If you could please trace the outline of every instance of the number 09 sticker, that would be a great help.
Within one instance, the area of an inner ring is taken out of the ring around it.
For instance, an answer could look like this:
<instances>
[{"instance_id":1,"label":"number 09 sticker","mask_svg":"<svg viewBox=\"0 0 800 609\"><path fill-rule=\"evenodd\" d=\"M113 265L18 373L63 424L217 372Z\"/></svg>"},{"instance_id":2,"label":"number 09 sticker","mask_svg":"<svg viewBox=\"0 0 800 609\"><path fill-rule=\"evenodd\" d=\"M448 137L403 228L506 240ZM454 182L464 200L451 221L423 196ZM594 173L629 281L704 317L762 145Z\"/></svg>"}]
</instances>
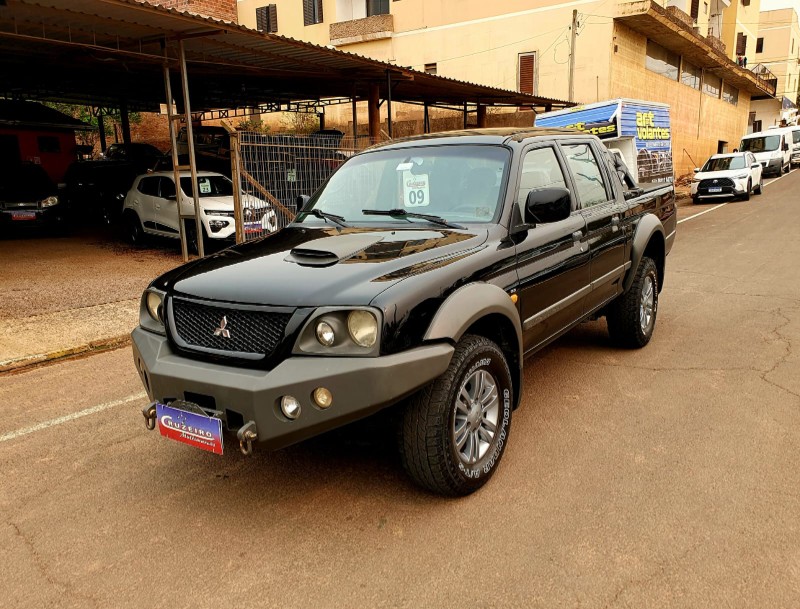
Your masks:
<instances>
[{"instance_id":1,"label":"number 09 sticker","mask_svg":"<svg viewBox=\"0 0 800 609\"><path fill-rule=\"evenodd\" d=\"M430 205L429 192L429 182L427 174L421 174L415 175L408 171L403 171L403 202L405 207L424 207Z\"/></svg>"}]
</instances>

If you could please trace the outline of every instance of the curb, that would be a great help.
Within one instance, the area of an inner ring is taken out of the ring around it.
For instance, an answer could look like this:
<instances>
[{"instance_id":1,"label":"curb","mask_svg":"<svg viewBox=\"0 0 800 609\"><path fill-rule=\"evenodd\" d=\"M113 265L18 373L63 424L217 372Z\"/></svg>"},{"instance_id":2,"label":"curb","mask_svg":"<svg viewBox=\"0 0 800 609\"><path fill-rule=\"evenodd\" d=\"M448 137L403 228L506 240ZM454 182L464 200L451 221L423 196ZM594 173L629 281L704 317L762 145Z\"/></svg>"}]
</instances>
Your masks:
<instances>
[{"instance_id":1,"label":"curb","mask_svg":"<svg viewBox=\"0 0 800 609\"><path fill-rule=\"evenodd\" d=\"M131 339L129 333L117 336L93 341L87 344L42 354L29 355L0 362L0 375L16 372L61 360L83 355L115 349L130 344Z\"/></svg>"}]
</instances>

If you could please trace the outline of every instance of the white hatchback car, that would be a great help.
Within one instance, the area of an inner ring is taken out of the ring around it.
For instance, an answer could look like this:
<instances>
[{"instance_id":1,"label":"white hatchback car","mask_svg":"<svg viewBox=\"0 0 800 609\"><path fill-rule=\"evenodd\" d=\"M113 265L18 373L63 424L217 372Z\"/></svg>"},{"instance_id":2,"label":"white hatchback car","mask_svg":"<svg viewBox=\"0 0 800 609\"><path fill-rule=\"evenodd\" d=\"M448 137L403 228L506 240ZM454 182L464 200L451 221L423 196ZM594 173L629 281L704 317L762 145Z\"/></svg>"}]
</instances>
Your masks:
<instances>
[{"instance_id":1,"label":"white hatchback car","mask_svg":"<svg viewBox=\"0 0 800 609\"><path fill-rule=\"evenodd\" d=\"M141 175L136 178L124 201L122 220L126 236L131 243L139 246L145 239L147 234L179 238L177 199L173 172L165 171ZM235 238L235 224L233 194L233 182L219 173L197 172L197 182L201 219L205 240L225 240ZM195 240L195 225L190 172L185 171L180 173L180 214L184 219L187 237L192 244ZM260 201L256 209L245 210L251 217L256 210L260 216L258 224L261 231L274 232L277 228L277 218L275 212L269 204Z\"/></svg>"},{"instance_id":2,"label":"white hatchback car","mask_svg":"<svg viewBox=\"0 0 800 609\"><path fill-rule=\"evenodd\" d=\"M694 204L704 199L711 199L731 197L749 200L751 193L761 194L763 185L762 172L762 166L751 152L738 152L726 154L717 154L708 159L702 168L695 168L695 174L691 186L691 192Z\"/></svg>"}]
</instances>

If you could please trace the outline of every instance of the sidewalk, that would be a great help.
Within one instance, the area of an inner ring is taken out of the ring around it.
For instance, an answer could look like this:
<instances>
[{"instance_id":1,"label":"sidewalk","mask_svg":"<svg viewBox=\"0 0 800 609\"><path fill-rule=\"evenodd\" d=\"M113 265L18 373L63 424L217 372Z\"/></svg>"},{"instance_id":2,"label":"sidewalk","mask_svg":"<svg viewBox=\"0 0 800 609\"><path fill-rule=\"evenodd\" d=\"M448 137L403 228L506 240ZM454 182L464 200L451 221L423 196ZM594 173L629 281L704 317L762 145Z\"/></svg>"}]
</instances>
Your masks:
<instances>
[{"instance_id":1,"label":"sidewalk","mask_svg":"<svg viewBox=\"0 0 800 609\"><path fill-rule=\"evenodd\" d=\"M102 233L89 233L66 238L18 239L0 240L0 256L5 261L0 271L0 373L58 358L126 344L130 333L138 322L139 300L142 292L152 279L182 262L171 241L159 245L157 249L133 249L110 239Z\"/></svg>"}]
</instances>

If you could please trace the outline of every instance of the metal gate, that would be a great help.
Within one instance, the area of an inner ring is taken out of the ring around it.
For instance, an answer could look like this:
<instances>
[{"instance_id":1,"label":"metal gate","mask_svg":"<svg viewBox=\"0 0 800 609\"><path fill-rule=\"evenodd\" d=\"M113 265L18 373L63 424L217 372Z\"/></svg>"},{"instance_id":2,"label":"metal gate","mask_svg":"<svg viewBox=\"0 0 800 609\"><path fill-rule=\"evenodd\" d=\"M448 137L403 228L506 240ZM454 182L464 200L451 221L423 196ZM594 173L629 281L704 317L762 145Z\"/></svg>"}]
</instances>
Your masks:
<instances>
[{"instance_id":1,"label":"metal gate","mask_svg":"<svg viewBox=\"0 0 800 609\"><path fill-rule=\"evenodd\" d=\"M275 134L242 131L231 132L232 176L235 185L239 183L237 209L237 242L247 241L267 235L282 229L292 221L298 211L297 202L301 195L312 195L340 165L356 152L369 146L371 142L368 136L355 138L333 131L325 131L307 135Z\"/></svg>"}]
</instances>

